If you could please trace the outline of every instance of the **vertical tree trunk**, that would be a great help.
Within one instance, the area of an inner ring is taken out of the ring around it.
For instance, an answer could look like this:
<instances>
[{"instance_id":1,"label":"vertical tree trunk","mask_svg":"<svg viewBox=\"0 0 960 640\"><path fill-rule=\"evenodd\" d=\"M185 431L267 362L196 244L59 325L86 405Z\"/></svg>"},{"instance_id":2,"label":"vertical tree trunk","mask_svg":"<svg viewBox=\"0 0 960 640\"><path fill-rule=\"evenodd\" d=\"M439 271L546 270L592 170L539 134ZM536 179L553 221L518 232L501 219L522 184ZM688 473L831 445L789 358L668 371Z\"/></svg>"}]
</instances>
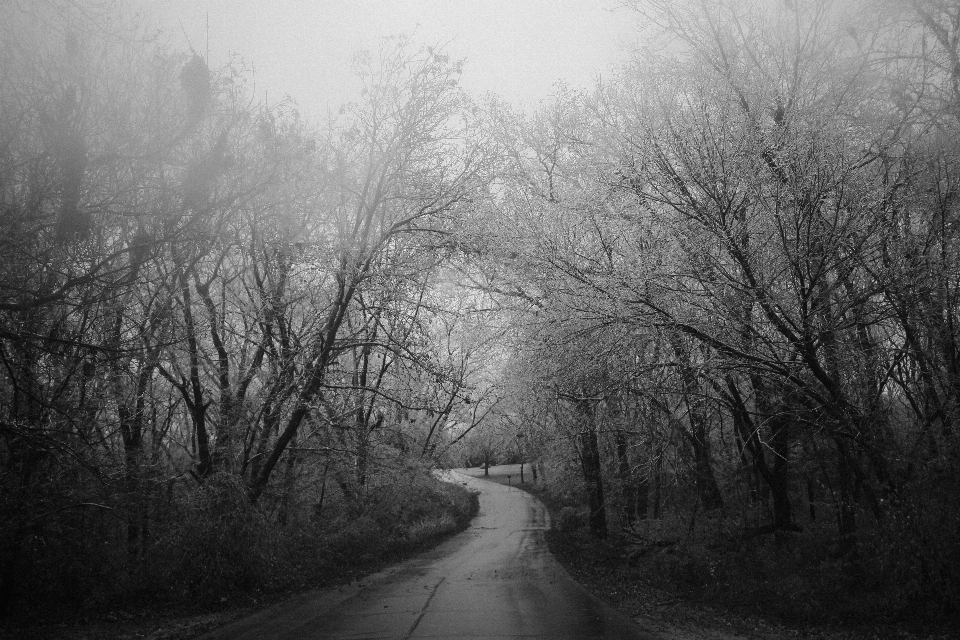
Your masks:
<instances>
[{"instance_id":1,"label":"vertical tree trunk","mask_svg":"<svg viewBox=\"0 0 960 640\"><path fill-rule=\"evenodd\" d=\"M754 473L766 483L773 506L773 528L780 543L785 542L784 533L798 529L793 521L790 488L791 431L788 417L783 416L785 401L782 397L777 405L771 387L758 376L751 376L751 382L754 392L756 410L759 422L767 427L759 427L751 415L733 379L728 377L724 398L733 415L733 422L743 449L751 454ZM768 433L766 446L759 438L760 429L765 429ZM772 463L767 463L767 449L773 454ZM759 495L761 486L751 492Z\"/></svg>"},{"instance_id":2,"label":"vertical tree trunk","mask_svg":"<svg viewBox=\"0 0 960 640\"><path fill-rule=\"evenodd\" d=\"M141 535L141 527L144 509L141 478L142 456L142 431L140 421L141 417L135 409L132 415L129 408L120 400L118 411L122 440L124 448L124 476L126 511L127 548L129 557L133 558L139 556Z\"/></svg>"},{"instance_id":3,"label":"vertical tree trunk","mask_svg":"<svg viewBox=\"0 0 960 640\"><path fill-rule=\"evenodd\" d=\"M130 394L126 393L124 382L128 362L114 371L112 375L119 426L124 455L124 486L126 509L126 530L128 556L132 559L140 556L148 510L148 496L144 486L144 437L146 413L147 392L155 367L156 349L151 349L141 354L145 362L140 363L135 386ZM120 344L124 310L122 306L115 314L112 338L115 344Z\"/></svg>"},{"instance_id":4,"label":"vertical tree trunk","mask_svg":"<svg viewBox=\"0 0 960 640\"><path fill-rule=\"evenodd\" d=\"M210 454L210 467L232 473L235 459L234 444L235 435L235 421L233 391L231 383L231 372L230 357L221 335L222 327L218 327L218 315L215 303L210 295L209 284L202 284L195 268L192 273L196 292L207 311L210 338L217 355L216 360L219 401L219 419L216 425L216 443Z\"/></svg>"},{"instance_id":5,"label":"vertical tree trunk","mask_svg":"<svg viewBox=\"0 0 960 640\"><path fill-rule=\"evenodd\" d=\"M199 348L195 323L191 307L192 301L190 286L187 277L184 273L181 277L181 293L183 297L183 305L184 321L189 357L189 392L184 390L183 395L188 407L193 423L197 447L197 464L196 477L201 480L207 477L214 470L214 462L210 446L206 420L207 403L204 397L204 392L200 377L201 370Z\"/></svg>"},{"instance_id":6,"label":"vertical tree trunk","mask_svg":"<svg viewBox=\"0 0 960 640\"><path fill-rule=\"evenodd\" d=\"M714 472L709 439L709 421L697 373L690 363L690 355L678 336L673 337L673 348L679 370L682 386L683 400L687 408L689 431L686 435L693 451L694 459L694 469L696 476L696 484L700 501L705 509L710 510L722 507L724 503Z\"/></svg>"},{"instance_id":7,"label":"vertical tree trunk","mask_svg":"<svg viewBox=\"0 0 960 640\"><path fill-rule=\"evenodd\" d=\"M626 436L622 430L616 430L615 439L618 462L617 473L617 478L620 485L621 511L621 526L625 529L631 529L637 518L637 492L629 462Z\"/></svg>"},{"instance_id":8,"label":"vertical tree trunk","mask_svg":"<svg viewBox=\"0 0 960 640\"><path fill-rule=\"evenodd\" d=\"M710 446L706 436L706 429L700 424L695 430L691 439L693 451L697 486L701 503L707 511L723 507L724 503L714 471Z\"/></svg>"},{"instance_id":9,"label":"vertical tree trunk","mask_svg":"<svg viewBox=\"0 0 960 640\"><path fill-rule=\"evenodd\" d=\"M663 456L658 453L656 456L656 461L654 474L654 496L652 510L652 518L658 521L661 517L662 495L662 478Z\"/></svg>"},{"instance_id":10,"label":"vertical tree trunk","mask_svg":"<svg viewBox=\"0 0 960 640\"><path fill-rule=\"evenodd\" d=\"M811 522L817 522L817 514L815 502L816 496L816 490L814 480L812 476L808 476L806 480L806 485L807 495L809 514Z\"/></svg>"},{"instance_id":11,"label":"vertical tree trunk","mask_svg":"<svg viewBox=\"0 0 960 640\"><path fill-rule=\"evenodd\" d=\"M635 514L637 519L642 520L646 520L648 516L650 485L648 471L644 471L635 478Z\"/></svg>"},{"instance_id":12,"label":"vertical tree trunk","mask_svg":"<svg viewBox=\"0 0 960 640\"><path fill-rule=\"evenodd\" d=\"M278 521L282 526L286 526L290 521L293 508L293 502L295 490L296 477L297 453L296 449L297 443L297 436L295 435L291 441L290 445L286 453L286 463L284 467L283 488L278 515Z\"/></svg>"},{"instance_id":13,"label":"vertical tree trunk","mask_svg":"<svg viewBox=\"0 0 960 640\"><path fill-rule=\"evenodd\" d=\"M790 432L788 420L783 419L771 420L771 447L774 457L771 473L770 489L774 507L774 523L776 540L778 545L782 545L785 541L786 532L793 530L797 527L793 522L789 490L790 486L788 474L789 460Z\"/></svg>"},{"instance_id":14,"label":"vertical tree trunk","mask_svg":"<svg viewBox=\"0 0 960 640\"><path fill-rule=\"evenodd\" d=\"M314 514L316 518L321 518L324 504L327 480L330 463L329 457L325 463L321 478L320 494L317 502L314 508Z\"/></svg>"},{"instance_id":15,"label":"vertical tree trunk","mask_svg":"<svg viewBox=\"0 0 960 640\"><path fill-rule=\"evenodd\" d=\"M838 476L837 521L841 542L840 551L844 554L854 551L857 535L857 524L855 504L855 477L847 458L848 454L842 443L837 442L838 456Z\"/></svg>"},{"instance_id":16,"label":"vertical tree trunk","mask_svg":"<svg viewBox=\"0 0 960 640\"><path fill-rule=\"evenodd\" d=\"M581 460L588 496L589 514L589 525L591 533L598 538L605 538L607 534L607 526L602 471L597 433L595 429L587 429L580 434Z\"/></svg>"}]
</instances>

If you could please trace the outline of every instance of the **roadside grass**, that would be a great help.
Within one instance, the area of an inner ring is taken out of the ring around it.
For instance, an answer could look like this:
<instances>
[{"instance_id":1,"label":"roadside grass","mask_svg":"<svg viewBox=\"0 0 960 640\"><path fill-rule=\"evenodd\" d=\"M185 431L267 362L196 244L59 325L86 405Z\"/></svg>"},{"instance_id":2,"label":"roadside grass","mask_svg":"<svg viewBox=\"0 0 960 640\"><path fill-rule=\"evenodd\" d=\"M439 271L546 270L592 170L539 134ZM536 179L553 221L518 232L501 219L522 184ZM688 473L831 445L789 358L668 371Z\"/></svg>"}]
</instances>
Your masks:
<instances>
[{"instance_id":1,"label":"roadside grass","mask_svg":"<svg viewBox=\"0 0 960 640\"><path fill-rule=\"evenodd\" d=\"M302 592L347 584L427 549L469 526L479 507L478 495L457 484L441 481L425 473L380 486L362 506L330 505L322 517L284 526L250 512L247 506L228 497L234 494L230 486L215 488L186 507L182 516L157 543L138 572L136 583L115 586L112 600L98 602L81 610L35 609L0 626L0 638L24 640L116 640L148 637L152 640L188 640L238 618Z\"/></svg>"}]
</instances>

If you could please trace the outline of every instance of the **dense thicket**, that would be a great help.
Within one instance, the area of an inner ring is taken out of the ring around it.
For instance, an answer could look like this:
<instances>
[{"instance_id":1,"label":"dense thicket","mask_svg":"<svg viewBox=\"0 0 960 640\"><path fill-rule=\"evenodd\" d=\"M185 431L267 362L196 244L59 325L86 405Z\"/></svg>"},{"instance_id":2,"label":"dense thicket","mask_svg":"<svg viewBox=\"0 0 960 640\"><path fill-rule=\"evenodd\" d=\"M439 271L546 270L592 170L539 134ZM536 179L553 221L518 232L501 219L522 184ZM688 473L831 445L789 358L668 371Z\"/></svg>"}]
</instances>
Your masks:
<instances>
[{"instance_id":1,"label":"dense thicket","mask_svg":"<svg viewBox=\"0 0 960 640\"><path fill-rule=\"evenodd\" d=\"M376 542L353 550L386 548L452 527L458 499L430 486L419 458L444 443L446 419L469 402L471 361L457 338L462 327L435 289L444 241L458 210L486 180L483 151L467 100L457 86L458 66L438 53L397 39L355 61L364 96L327 127L310 128L289 104L263 104L251 98L240 68L211 69L199 53L165 50L107 7L91 3L43 2L0 6L0 521L0 610L28 613L33 605L105 604L139 590L156 588L181 598L213 597L218 591L291 581L290 567L337 561L335 541L325 557L315 557L325 535ZM290 549L300 537L308 558L297 560Z\"/></svg>"},{"instance_id":2,"label":"dense thicket","mask_svg":"<svg viewBox=\"0 0 960 640\"><path fill-rule=\"evenodd\" d=\"M495 205L473 233L493 261L474 270L522 322L511 367L518 409L533 417L558 459L575 464L591 530L602 537L614 524L641 542L640 553L690 540L714 550L754 548L768 540L801 569L788 580L767 575L774 594L810 594L832 603L843 586L877 595L875 611L950 611L960 591L960 500L958 248L960 4L947 0L811 2L635 2L630 5L656 27L630 67L592 92L564 92L534 115L500 113L500 138L511 153ZM698 572L712 576L722 564L701 562ZM729 584L757 579L741 567Z\"/></svg>"}]
</instances>

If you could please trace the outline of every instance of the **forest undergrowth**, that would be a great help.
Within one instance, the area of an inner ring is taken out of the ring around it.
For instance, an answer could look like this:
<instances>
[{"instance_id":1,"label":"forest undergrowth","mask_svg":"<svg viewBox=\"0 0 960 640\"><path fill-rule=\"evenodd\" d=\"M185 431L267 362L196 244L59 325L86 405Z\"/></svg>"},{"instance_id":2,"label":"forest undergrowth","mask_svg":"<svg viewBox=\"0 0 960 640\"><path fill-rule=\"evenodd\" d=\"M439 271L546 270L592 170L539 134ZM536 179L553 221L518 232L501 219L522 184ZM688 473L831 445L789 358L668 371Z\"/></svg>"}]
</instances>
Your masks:
<instances>
[{"instance_id":1,"label":"forest undergrowth","mask_svg":"<svg viewBox=\"0 0 960 640\"><path fill-rule=\"evenodd\" d=\"M519 487L538 496L550 510L553 526L546 535L550 550L578 582L637 621L645 629L677 638L704 637L821 638L825 640L879 638L954 638L960 623L949 592L919 600L905 596L910 587L894 580L897 551L883 548L883 536L866 537L856 548L840 553L838 540L825 531L811 530L798 532L778 545L772 536L737 536L732 526L716 516L650 518L635 524L631 532L613 532L604 540L590 534L583 499L569 490L569 482L561 488L542 483ZM900 557L899 565L912 560Z\"/></svg>"},{"instance_id":2,"label":"forest undergrowth","mask_svg":"<svg viewBox=\"0 0 960 640\"><path fill-rule=\"evenodd\" d=\"M22 575L22 587L33 596L17 603L0 634L0 638L190 638L262 606L281 600L299 592L344 584L429 547L467 527L479 508L477 495L460 486L435 479L427 473L396 474L372 487L359 505L331 499L320 517L283 526L250 504L238 483L228 476L215 477L180 502L135 569L118 570L120 564L57 562L53 553L42 565L32 558L36 571Z\"/></svg>"}]
</instances>

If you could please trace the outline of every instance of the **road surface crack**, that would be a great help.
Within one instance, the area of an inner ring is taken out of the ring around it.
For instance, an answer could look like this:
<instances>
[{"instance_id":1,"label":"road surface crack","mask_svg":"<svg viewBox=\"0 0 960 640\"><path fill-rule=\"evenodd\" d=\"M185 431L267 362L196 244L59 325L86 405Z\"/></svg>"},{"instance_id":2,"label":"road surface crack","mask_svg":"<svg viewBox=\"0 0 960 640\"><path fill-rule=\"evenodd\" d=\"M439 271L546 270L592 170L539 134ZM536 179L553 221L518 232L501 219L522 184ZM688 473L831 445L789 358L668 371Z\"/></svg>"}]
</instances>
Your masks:
<instances>
[{"instance_id":1,"label":"road surface crack","mask_svg":"<svg viewBox=\"0 0 960 640\"><path fill-rule=\"evenodd\" d=\"M407 633L404 637L404 640L408 640L417 628L425 614L431 602L439 588L446 578L445 575L433 588L427 600L423 606L419 615Z\"/></svg>"}]
</instances>

